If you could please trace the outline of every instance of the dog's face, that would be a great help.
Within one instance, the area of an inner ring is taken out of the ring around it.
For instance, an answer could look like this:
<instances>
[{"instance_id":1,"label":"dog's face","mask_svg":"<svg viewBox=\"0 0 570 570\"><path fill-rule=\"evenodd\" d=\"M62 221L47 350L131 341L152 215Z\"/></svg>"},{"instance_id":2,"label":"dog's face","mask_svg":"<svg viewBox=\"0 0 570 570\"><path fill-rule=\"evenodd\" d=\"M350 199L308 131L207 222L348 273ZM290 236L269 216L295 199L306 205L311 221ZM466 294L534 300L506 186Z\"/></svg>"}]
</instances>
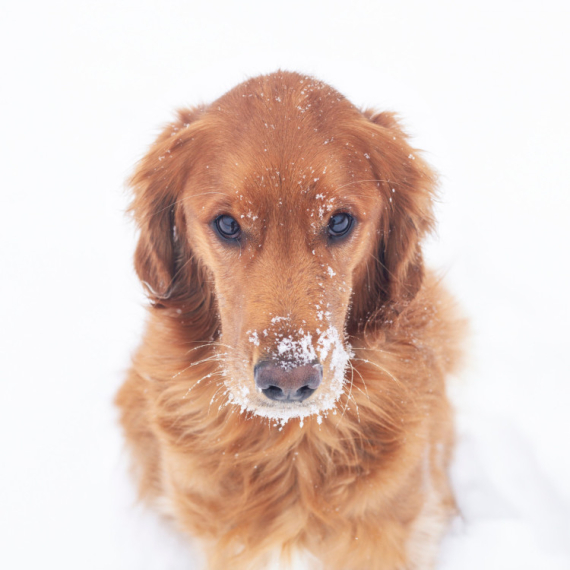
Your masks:
<instances>
[{"instance_id":1,"label":"dog's face","mask_svg":"<svg viewBox=\"0 0 570 570\"><path fill-rule=\"evenodd\" d=\"M225 379L231 401L256 414L282 420L332 409L342 393L351 352L346 332L380 320L414 295L421 283L422 267L419 240L429 225L431 174L420 158L415 156L391 116L363 114L328 86L295 74L277 74L242 84L209 107L181 116L181 121L165 131L134 177L136 195L133 207L143 231L137 252L137 270L158 303L176 306L185 319L193 318L197 329L216 337L225 362Z\"/></svg>"},{"instance_id":2,"label":"dog's face","mask_svg":"<svg viewBox=\"0 0 570 570\"><path fill-rule=\"evenodd\" d=\"M248 409L273 416L300 415L332 407L342 388L349 352L344 333L357 268L372 254L383 204L365 155L330 125L309 121L302 128L284 119L276 101L268 112L262 102L255 120L241 126L241 113L232 113L221 104L214 135L205 146L215 146L216 152L201 159L185 187L182 200L187 235L196 255L211 274L220 316L222 337L226 355L227 383L234 400Z\"/></svg>"}]
</instances>

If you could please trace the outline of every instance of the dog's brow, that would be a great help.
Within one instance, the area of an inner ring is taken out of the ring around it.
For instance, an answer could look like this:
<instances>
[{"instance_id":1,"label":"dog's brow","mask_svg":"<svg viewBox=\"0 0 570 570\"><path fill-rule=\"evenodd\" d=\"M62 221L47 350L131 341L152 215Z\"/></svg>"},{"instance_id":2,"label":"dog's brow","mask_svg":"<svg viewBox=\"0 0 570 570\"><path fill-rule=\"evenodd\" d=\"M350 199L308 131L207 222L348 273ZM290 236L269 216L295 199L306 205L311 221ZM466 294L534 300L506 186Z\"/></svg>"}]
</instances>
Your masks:
<instances>
[{"instance_id":1,"label":"dog's brow","mask_svg":"<svg viewBox=\"0 0 570 570\"><path fill-rule=\"evenodd\" d=\"M212 191L184 197L163 208L156 211L152 212L141 218L141 219L145 219L153 217L163 212L168 209L180 204L192 198L196 198L201 196L213 194L219 194L224 196L228 196L222 192L216 192Z\"/></svg>"},{"instance_id":2,"label":"dog's brow","mask_svg":"<svg viewBox=\"0 0 570 570\"><path fill-rule=\"evenodd\" d=\"M337 190L356 184L359 184L369 182L384 182L392 184L398 184L395 182L390 180L376 179L367 179L365 180L353 181L349 183L343 185L337 188Z\"/></svg>"}]
</instances>

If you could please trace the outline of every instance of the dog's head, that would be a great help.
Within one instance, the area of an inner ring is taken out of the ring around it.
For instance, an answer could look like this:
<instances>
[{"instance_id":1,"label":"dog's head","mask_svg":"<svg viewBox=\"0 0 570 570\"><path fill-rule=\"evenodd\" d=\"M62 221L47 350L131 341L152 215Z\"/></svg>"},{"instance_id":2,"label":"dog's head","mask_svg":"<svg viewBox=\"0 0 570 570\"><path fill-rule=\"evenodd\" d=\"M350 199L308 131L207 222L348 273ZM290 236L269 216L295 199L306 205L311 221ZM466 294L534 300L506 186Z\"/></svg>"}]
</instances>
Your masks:
<instances>
[{"instance_id":1,"label":"dog's head","mask_svg":"<svg viewBox=\"0 0 570 570\"><path fill-rule=\"evenodd\" d=\"M225 380L231 400L258 415L282 419L330 410L341 395L350 358L349 335L361 335L388 325L413 298L422 284L423 270L420 241L431 226L433 174L407 141L392 114L359 111L331 87L305 76L280 72L246 81L209 106L181 112L178 121L166 128L139 166L132 180L135 196L132 209L141 231L135 257L136 268L157 310L176 311L188 334L198 341L216 340L224 352Z\"/></svg>"}]
</instances>

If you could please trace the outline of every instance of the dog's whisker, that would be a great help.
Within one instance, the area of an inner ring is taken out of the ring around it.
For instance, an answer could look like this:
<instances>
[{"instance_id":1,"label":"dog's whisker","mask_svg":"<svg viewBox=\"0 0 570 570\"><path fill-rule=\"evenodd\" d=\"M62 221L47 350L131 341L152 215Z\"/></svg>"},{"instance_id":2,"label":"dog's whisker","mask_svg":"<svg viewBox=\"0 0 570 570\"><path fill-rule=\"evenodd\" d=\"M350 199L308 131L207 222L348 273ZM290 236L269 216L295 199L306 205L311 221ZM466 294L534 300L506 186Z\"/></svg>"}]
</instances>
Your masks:
<instances>
[{"instance_id":1,"label":"dog's whisker","mask_svg":"<svg viewBox=\"0 0 570 570\"><path fill-rule=\"evenodd\" d=\"M218 383L218 386L211 399L209 404L208 413L209 416L212 404L217 404L219 399L226 397L226 401L229 394L229 390L223 381ZM222 409L223 403L222 403L218 409Z\"/></svg>"},{"instance_id":2,"label":"dog's whisker","mask_svg":"<svg viewBox=\"0 0 570 570\"><path fill-rule=\"evenodd\" d=\"M200 385L203 380L211 378L216 376L223 375L223 371L221 370L217 370L219 371L214 371L207 374L203 376L199 379L195 381L194 382L182 397L182 399L186 399L189 393L195 388Z\"/></svg>"},{"instance_id":3,"label":"dog's whisker","mask_svg":"<svg viewBox=\"0 0 570 570\"><path fill-rule=\"evenodd\" d=\"M236 350L236 348L229 345L224 344L217 341L210 341L206 342L202 341L190 341L187 343L195 343L200 342L201 344L188 350L185 354L188 354L193 351L205 348L212 348L214 351L219 348L224 348L231 352ZM215 354L219 354L223 356L227 356L226 353L215 352Z\"/></svg>"},{"instance_id":4,"label":"dog's whisker","mask_svg":"<svg viewBox=\"0 0 570 570\"><path fill-rule=\"evenodd\" d=\"M347 410L352 392L353 379L354 373L353 374L354 367L351 366L352 370L349 393L344 395L346 395L346 402L342 410L342 412L336 424L337 429L343 419Z\"/></svg>"},{"instance_id":5,"label":"dog's whisker","mask_svg":"<svg viewBox=\"0 0 570 570\"><path fill-rule=\"evenodd\" d=\"M174 374L171 378L173 380L190 369L201 364L208 362L212 362L216 361L223 364L224 362L221 357L222 355L213 355L209 357L198 361L191 362L188 366Z\"/></svg>"},{"instance_id":6,"label":"dog's whisker","mask_svg":"<svg viewBox=\"0 0 570 570\"><path fill-rule=\"evenodd\" d=\"M350 361L349 363L353 371L353 374L355 371L359 375L362 382L364 386L366 395L369 401L370 401L370 395L369 397L367 386L363 376L358 369L359 368L354 367Z\"/></svg>"},{"instance_id":7,"label":"dog's whisker","mask_svg":"<svg viewBox=\"0 0 570 570\"><path fill-rule=\"evenodd\" d=\"M367 359L357 358L352 358L356 362L362 362L366 364L370 364L374 366L386 374L390 378L399 386L403 388L407 391L410 389L403 383L394 376L390 371L373 361Z\"/></svg>"},{"instance_id":8,"label":"dog's whisker","mask_svg":"<svg viewBox=\"0 0 570 570\"><path fill-rule=\"evenodd\" d=\"M356 351L368 351L374 354L377 353L393 354L391 351L382 349L381 348L361 347L356 347L352 346L351 350ZM357 338L353 334L351 338ZM356 360L358 359L354 359L352 360Z\"/></svg>"},{"instance_id":9,"label":"dog's whisker","mask_svg":"<svg viewBox=\"0 0 570 570\"><path fill-rule=\"evenodd\" d=\"M356 408L357 418L358 416L358 421L360 424L360 416L358 404L352 392L353 391L354 383L354 375L355 367L351 365L352 372L351 379L349 395L349 398L352 398Z\"/></svg>"},{"instance_id":10,"label":"dog's whisker","mask_svg":"<svg viewBox=\"0 0 570 570\"><path fill-rule=\"evenodd\" d=\"M370 364L374 366L383 372L387 375L398 384L402 386L402 384L390 371L371 360L364 358L353 358L351 359L355 362L362 362L366 364Z\"/></svg>"},{"instance_id":11,"label":"dog's whisker","mask_svg":"<svg viewBox=\"0 0 570 570\"><path fill-rule=\"evenodd\" d=\"M358 403L353 393L352 392L352 387L351 390L348 397L349 397L349 400L351 400L354 402L358 423L361 423L360 414Z\"/></svg>"},{"instance_id":12,"label":"dog's whisker","mask_svg":"<svg viewBox=\"0 0 570 570\"><path fill-rule=\"evenodd\" d=\"M187 355L194 351L206 348L214 348L217 346L210 342L206 342L208 343L203 343L198 346L191 348L186 351L185 355ZM199 341L189 341L192 342L201 342ZM230 348L232 347L228 347L226 348Z\"/></svg>"}]
</instances>

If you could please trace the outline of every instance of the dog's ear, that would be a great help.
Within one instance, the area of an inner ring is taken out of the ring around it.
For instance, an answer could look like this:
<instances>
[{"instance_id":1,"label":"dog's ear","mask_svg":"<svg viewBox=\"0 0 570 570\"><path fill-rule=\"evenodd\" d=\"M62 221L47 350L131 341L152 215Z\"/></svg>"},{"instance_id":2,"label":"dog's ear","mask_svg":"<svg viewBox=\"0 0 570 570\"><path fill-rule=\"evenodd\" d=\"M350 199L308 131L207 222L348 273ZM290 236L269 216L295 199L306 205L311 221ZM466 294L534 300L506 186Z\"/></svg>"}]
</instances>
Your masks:
<instances>
[{"instance_id":1,"label":"dog's ear","mask_svg":"<svg viewBox=\"0 0 570 570\"><path fill-rule=\"evenodd\" d=\"M421 287L424 275L424 267L421 246L422 238L434 228L432 208L436 183L436 176L417 151L411 147L394 114L365 111L366 124L359 139L367 146L367 153L382 202L382 211L375 252L369 261L364 276L363 291L355 297L354 317L358 322L359 328L394 319L410 303Z\"/></svg>"},{"instance_id":2,"label":"dog's ear","mask_svg":"<svg viewBox=\"0 0 570 570\"><path fill-rule=\"evenodd\" d=\"M200 268L196 265L187 242L186 229L183 210L179 203L183 189L190 174L193 162L194 144L193 127L204 109L196 108L179 112L178 120L166 127L140 162L129 182L134 194L130 210L140 230L139 238L134 257L136 271L154 305L158 307L181 303L189 295L206 294Z\"/></svg>"}]
</instances>

